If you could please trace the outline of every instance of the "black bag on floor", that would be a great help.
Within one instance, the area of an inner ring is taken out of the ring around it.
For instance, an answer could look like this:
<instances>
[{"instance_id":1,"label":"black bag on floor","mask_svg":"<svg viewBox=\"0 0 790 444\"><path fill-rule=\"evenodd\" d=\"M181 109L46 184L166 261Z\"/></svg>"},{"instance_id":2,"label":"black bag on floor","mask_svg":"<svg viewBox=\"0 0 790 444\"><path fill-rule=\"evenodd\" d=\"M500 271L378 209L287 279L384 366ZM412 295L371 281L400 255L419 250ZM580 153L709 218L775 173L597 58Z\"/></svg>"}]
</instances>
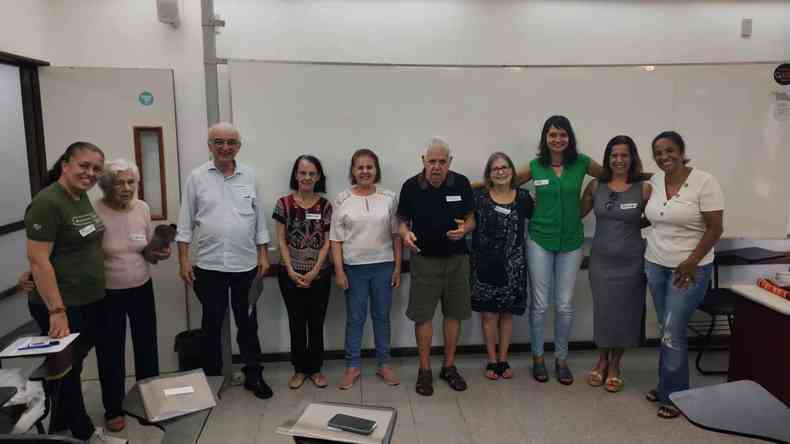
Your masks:
<instances>
[{"instance_id":1,"label":"black bag on floor","mask_svg":"<svg viewBox=\"0 0 790 444\"><path fill-rule=\"evenodd\" d=\"M174 350L178 355L179 371L186 371L201 368L201 350L205 335L201 329L194 329L181 332L175 336Z\"/></svg>"}]
</instances>

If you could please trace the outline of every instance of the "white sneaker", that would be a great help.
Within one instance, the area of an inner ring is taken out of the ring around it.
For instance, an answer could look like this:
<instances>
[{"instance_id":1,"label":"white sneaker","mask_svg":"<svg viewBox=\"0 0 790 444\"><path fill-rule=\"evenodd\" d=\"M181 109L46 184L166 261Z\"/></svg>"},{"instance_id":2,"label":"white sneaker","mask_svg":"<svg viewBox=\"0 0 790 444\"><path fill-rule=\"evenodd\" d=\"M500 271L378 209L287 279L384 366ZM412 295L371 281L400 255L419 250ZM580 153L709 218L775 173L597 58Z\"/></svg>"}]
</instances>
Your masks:
<instances>
[{"instance_id":1,"label":"white sneaker","mask_svg":"<svg viewBox=\"0 0 790 444\"><path fill-rule=\"evenodd\" d=\"M101 427L97 427L94 433L91 437L88 442L90 444L126 444L127 440L120 438L114 437L105 433L105 430Z\"/></svg>"}]
</instances>

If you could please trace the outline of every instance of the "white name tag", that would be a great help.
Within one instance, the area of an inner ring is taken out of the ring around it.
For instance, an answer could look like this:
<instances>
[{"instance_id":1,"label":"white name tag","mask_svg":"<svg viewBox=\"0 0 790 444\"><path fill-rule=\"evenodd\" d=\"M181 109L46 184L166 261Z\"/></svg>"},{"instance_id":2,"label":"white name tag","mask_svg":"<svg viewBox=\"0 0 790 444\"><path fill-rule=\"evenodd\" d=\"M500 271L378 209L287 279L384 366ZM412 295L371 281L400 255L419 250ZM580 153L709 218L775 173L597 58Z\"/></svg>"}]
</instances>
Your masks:
<instances>
[{"instance_id":1,"label":"white name tag","mask_svg":"<svg viewBox=\"0 0 790 444\"><path fill-rule=\"evenodd\" d=\"M446 197L446 201L449 202L461 202L462 200L461 196L459 195L447 195Z\"/></svg>"},{"instance_id":2,"label":"white name tag","mask_svg":"<svg viewBox=\"0 0 790 444\"><path fill-rule=\"evenodd\" d=\"M94 224L91 224L86 226L79 230L80 236L85 237L97 230L96 229Z\"/></svg>"},{"instance_id":3,"label":"white name tag","mask_svg":"<svg viewBox=\"0 0 790 444\"><path fill-rule=\"evenodd\" d=\"M251 197L251 188L249 185L245 185L239 184L241 185L235 185L236 188L238 193L239 193L240 197L246 198Z\"/></svg>"},{"instance_id":4,"label":"white name tag","mask_svg":"<svg viewBox=\"0 0 790 444\"><path fill-rule=\"evenodd\" d=\"M320 220L322 219L322 215L319 213L306 213L306 220Z\"/></svg>"},{"instance_id":5,"label":"white name tag","mask_svg":"<svg viewBox=\"0 0 790 444\"><path fill-rule=\"evenodd\" d=\"M620 208L623 210L635 209L639 207L639 204L637 203L624 203L620 205Z\"/></svg>"},{"instance_id":6,"label":"white name tag","mask_svg":"<svg viewBox=\"0 0 790 444\"><path fill-rule=\"evenodd\" d=\"M194 388L191 386L184 386L182 387L178 387L166 389L163 390L165 396L170 396L186 394L194 393Z\"/></svg>"},{"instance_id":7,"label":"white name tag","mask_svg":"<svg viewBox=\"0 0 790 444\"><path fill-rule=\"evenodd\" d=\"M545 186L549 184L549 179L537 179L535 180L534 181L534 185L537 186Z\"/></svg>"},{"instance_id":8,"label":"white name tag","mask_svg":"<svg viewBox=\"0 0 790 444\"><path fill-rule=\"evenodd\" d=\"M509 215L511 212L511 210L507 208L502 207L497 205L494 209L497 212L505 215Z\"/></svg>"},{"instance_id":9,"label":"white name tag","mask_svg":"<svg viewBox=\"0 0 790 444\"><path fill-rule=\"evenodd\" d=\"M139 233L130 233L130 235L129 237L131 241L140 241L144 242L146 241L146 237L145 234Z\"/></svg>"}]
</instances>

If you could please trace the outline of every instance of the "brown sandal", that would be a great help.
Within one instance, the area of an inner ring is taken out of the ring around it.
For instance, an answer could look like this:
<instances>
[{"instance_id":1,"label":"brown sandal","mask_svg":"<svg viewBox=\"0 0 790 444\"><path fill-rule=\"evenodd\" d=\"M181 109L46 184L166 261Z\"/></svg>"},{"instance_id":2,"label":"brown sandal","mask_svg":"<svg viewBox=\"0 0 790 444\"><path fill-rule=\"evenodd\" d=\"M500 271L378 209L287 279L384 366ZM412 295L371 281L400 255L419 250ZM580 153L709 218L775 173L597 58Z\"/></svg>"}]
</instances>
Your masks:
<instances>
[{"instance_id":1,"label":"brown sandal","mask_svg":"<svg viewBox=\"0 0 790 444\"><path fill-rule=\"evenodd\" d=\"M417 393L424 396L432 396L433 392L433 382L431 369L424 369L420 368L418 372L417 382L415 388Z\"/></svg>"},{"instance_id":2,"label":"brown sandal","mask_svg":"<svg viewBox=\"0 0 790 444\"><path fill-rule=\"evenodd\" d=\"M450 366L448 367L442 367L439 377L447 382L449 386L453 389L457 391L463 391L467 389L467 384L463 377L460 374L455 366Z\"/></svg>"},{"instance_id":3,"label":"brown sandal","mask_svg":"<svg viewBox=\"0 0 790 444\"><path fill-rule=\"evenodd\" d=\"M587 381L588 385L595 387L603 386L604 382L604 377L603 373L595 369L593 369L588 373L587 377Z\"/></svg>"}]
</instances>

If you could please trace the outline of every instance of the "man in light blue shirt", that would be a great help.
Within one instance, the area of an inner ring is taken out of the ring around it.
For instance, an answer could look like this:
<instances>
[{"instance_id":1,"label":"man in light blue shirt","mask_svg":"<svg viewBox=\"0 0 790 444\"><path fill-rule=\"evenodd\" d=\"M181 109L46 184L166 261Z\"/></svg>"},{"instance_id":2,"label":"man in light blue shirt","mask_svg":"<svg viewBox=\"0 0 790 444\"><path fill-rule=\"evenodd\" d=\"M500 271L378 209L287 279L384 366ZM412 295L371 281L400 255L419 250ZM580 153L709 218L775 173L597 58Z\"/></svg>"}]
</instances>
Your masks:
<instances>
[{"instance_id":1,"label":"man in light blue shirt","mask_svg":"<svg viewBox=\"0 0 790 444\"><path fill-rule=\"evenodd\" d=\"M218 123L208 130L208 147L212 159L193 170L187 179L179 216L177 237L181 277L187 285L192 286L202 305L202 328L206 336L206 341L202 348L202 364L207 375L220 375L222 367L221 330L228 304L228 290L238 331L237 340L244 365L245 382L243 386L263 400L272 396L272 391L263 379L261 364L262 355L258 337L257 310L249 303L248 294L254 278L265 273L269 268L267 249L269 234L266 227L266 217L262 204L263 197L257 188L255 174L252 168L236 162L235 158L242 146L238 130L226 123ZM194 267L190 261L189 252L192 241L197 242Z\"/></svg>"}]
</instances>

